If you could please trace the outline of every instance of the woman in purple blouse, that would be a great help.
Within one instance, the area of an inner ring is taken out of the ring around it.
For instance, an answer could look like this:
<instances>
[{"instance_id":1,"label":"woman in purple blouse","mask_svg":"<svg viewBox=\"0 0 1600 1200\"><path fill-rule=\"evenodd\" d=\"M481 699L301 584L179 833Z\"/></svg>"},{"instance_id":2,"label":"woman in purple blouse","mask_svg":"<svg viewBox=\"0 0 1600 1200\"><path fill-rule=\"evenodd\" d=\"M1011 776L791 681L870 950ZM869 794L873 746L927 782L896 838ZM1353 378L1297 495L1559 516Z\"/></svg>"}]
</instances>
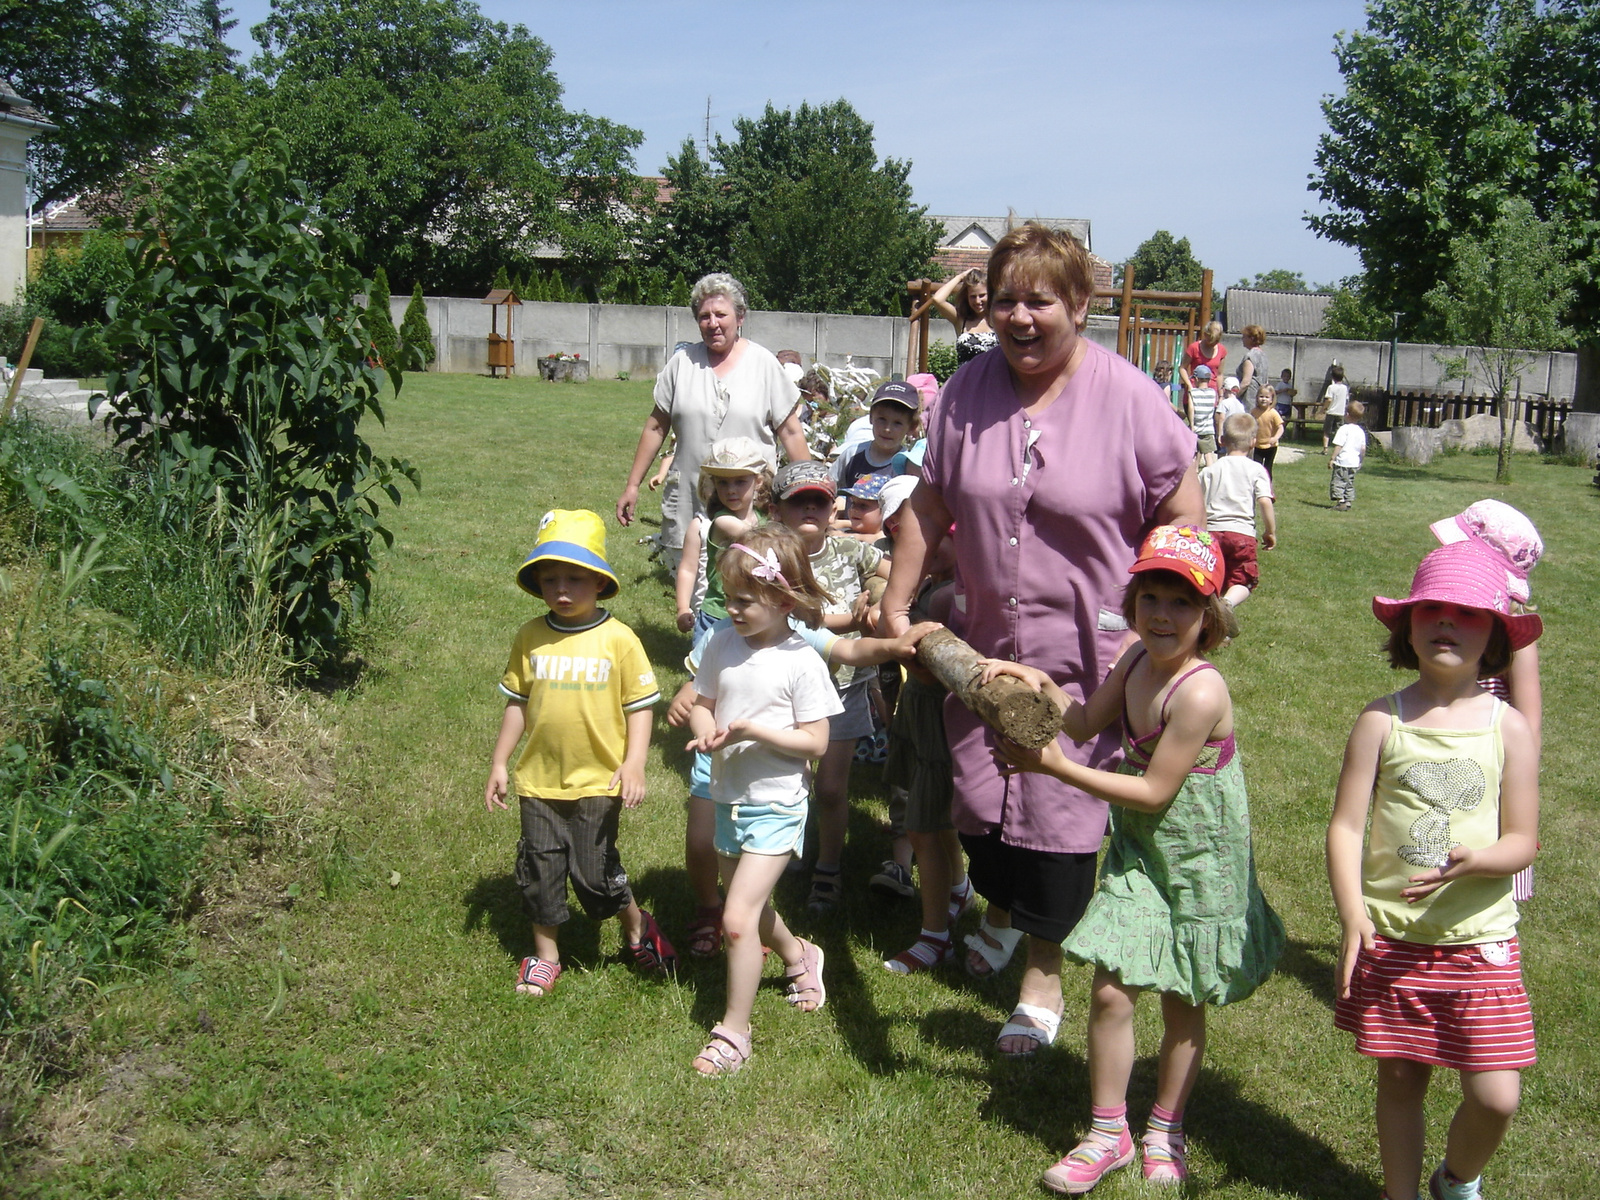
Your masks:
<instances>
[{"instance_id":1,"label":"woman in purple blouse","mask_svg":"<svg viewBox=\"0 0 1600 1200\"><path fill-rule=\"evenodd\" d=\"M930 419L922 479L907 505L916 520L902 522L883 608L891 637L908 628L908 608L930 552L946 535L955 539L956 584L949 626L981 653L1041 667L1074 699L1083 699L1104 679L1128 635L1120 614L1121 596L1144 532L1161 523L1204 525L1204 503L1194 466L1196 439L1148 375L1081 336L1094 286L1088 255L1076 238L1029 222L1005 235L989 258L990 319L999 347L962 366L950 379ZM955 784L953 818L968 854L973 887L988 900L988 911L968 959L968 971L985 976L1003 968L1024 937L1027 959L1017 1008L997 1042L1001 1054L1024 1056L1053 1041L1062 1008L1060 943L1078 921L1093 890L1096 860L1107 823L1106 804L1047 775L1002 773L989 731L952 696L945 709ZM1074 760L1104 768L1118 751L1114 729L1087 745L1063 744Z\"/></svg>"}]
</instances>

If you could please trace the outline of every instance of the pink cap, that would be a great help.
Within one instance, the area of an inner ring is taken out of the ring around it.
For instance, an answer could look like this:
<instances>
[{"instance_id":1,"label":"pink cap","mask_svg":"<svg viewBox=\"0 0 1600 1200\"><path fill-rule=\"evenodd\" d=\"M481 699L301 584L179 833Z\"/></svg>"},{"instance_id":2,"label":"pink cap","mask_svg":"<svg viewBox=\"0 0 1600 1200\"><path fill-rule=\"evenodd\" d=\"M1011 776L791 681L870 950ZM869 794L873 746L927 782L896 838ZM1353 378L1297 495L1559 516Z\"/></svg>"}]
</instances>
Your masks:
<instances>
[{"instance_id":1,"label":"pink cap","mask_svg":"<svg viewBox=\"0 0 1600 1200\"><path fill-rule=\"evenodd\" d=\"M1543 542L1532 522L1520 511L1498 500L1484 498L1457 515L1434 523L1429 527L1442 546L1469 540L1474 540L1504 560L1507 570L1507 586L1512 600L1522 604L1529 604L1530 596L1527 577L1542 555Z\"/></svg>"},{"instance_id":2,"label":"pink cap","mask_svg":"<svg viewBox=\"0 0 1600 1200\"><path fill-rule=\"evenodd\" d=\"M1401 620L1406 620L1410 606L1423 601L1434 601L1489 611L1497 617L1505 628L1513 650L1521 649L1536 640L1542 634L1542 620L1537 614L1512 614L1504 564L1499 555L1485 548L1475 540L1463 540L1437 548L1424 557L1415 574L1409 595L1403 599L1375 597L1372 603L1374 615L1392 631Z\"/></svg>"}]
</instances>

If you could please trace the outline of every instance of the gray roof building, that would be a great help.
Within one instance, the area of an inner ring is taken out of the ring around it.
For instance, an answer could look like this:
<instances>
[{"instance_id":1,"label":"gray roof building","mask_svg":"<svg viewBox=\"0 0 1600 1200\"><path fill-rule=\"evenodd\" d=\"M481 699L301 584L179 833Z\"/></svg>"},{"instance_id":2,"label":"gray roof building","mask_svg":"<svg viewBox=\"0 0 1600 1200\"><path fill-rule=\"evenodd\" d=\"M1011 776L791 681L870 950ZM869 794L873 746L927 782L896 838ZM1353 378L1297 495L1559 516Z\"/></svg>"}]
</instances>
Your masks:
<instances>
[{"instance_id":1,"label":"gray roof building","mask_svg":"<svg viewBox=\"0 0 1600 1200\"><path fill-rule=\"evenodd\" d=\"M1334 296L1327 293L1273 291L1241 288L1228 288L1225 297L1226 329L1231 333L1236 333L1247 325L1259 325L1270 335L1314 337L1320 335L1326 311Z\"/></svg>"}]
</instances>

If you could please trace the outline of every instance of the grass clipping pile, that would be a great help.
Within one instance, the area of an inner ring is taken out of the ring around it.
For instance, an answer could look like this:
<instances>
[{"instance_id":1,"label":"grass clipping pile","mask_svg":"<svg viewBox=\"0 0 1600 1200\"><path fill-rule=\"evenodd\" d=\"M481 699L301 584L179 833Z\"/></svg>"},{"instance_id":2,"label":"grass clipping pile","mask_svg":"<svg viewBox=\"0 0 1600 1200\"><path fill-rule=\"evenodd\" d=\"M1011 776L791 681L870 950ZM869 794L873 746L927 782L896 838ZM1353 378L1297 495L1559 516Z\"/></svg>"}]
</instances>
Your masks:
<instances>
[{"instance_id":1,"label":"grass clipping pile","mask_svg":"<svg viewBox=\"0 0 1600 1200\"><path fill-rule=\"evenodd\" d=\"M970 645L945 628L928 633L917 645L917 661L960 699L963 704L1000 735L1024 747L1037 750L1052 741L1062 729L1062 715L1053 701L1013 676L999 676L985 684L979 684L983 671L981 657Z\"/></svg>"}]
</instances>

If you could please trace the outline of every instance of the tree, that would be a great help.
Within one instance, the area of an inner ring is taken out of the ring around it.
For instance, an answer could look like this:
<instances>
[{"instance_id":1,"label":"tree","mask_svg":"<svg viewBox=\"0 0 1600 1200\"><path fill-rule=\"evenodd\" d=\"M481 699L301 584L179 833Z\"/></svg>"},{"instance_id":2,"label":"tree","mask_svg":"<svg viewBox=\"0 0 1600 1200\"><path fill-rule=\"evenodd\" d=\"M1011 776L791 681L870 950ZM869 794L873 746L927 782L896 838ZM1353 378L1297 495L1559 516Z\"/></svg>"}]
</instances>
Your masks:
<instances>
[{"instance_id":1,"label":"tree","mask_svg":"<svg viewBox=\"0 0 1600 1200\"><path fill-rule=\"evenodd\" d=\"M1304 292L1311 290L1300 272L1283 269L1274 269L1256 275L1253 283L1243 277L1234 287L1277 291Z\"/></svg>"},{"instance_id":2,"label":"tree","mask_svg":"<svg viewBox=\"0 0 1600 1200\"><path fill-rule=\"evenodd\" d=\"M209 91L202 118L208 132L226 137L254 121L282 129L293 173L305 180L325 211L361 238L356 263L364 272L383 266L394 283L470 293L487 285L487 264L532 269L539 246L558 242L579 273L599 277L620 257L631 254L640 212L648 212L653 195L633 171L632 151L642 138L635 130L564 108L550 48L522 27L488 21L470 0L276 0L269 18L251 31L261 49L238 84L225 83Z\"/></svg>"},{"instance_id":3,"label":"tree","mask_svg":"<svg viewBox=\"0 0 1600 1200\"><path fill-rule=\"evenodd\" d=\"M384 268L376 268L365 311L364 320L371 354L379 367L399 365L399 335L393 323L391 309L391 291Z\"/></svg>"},{"instance_id":4,"label":"tree","mask_svg":"<svg viewBox=\"0 0 1600 1200\"><path fill-rule=\"evenodd\" d=\"M1425 295L1451 343L1467 347L1467 358L1455 371L1460 376L1468 363L1476 363L1494 391L1501 432L1496 482L1508 482L1514 423L1506 397L1518 387L1520 374L1536 352L1567 345L1572 333L1560 320L1572 297L1568 281L1573 273L1548 225L1538 220L1528 200L1505 200L1485 238L1461 236L1451 241L1445 278Z\"/></svg>"},{"instance_id":5,"label":"tree","mask_svg":"<svg viewBox=\"0 0 1600 1200\"><path fill-rule=\"evenodd\" d=\"M414 286L413 293L403 316L399 334L407 369L420 370L435 360L436 354L431 327L427 318L421 282Z\"/></svg>"},{"instance_id":6,"label":"tree","mask_svg":"<svg viewBox=\"0 0 1600 1200\"><path fill-rule=\"evenodd\" d=\"M364 417L383 418L379 395L385 377L398 390L401 373L370 366L352 238L324 215L314 214L287 169L287 150L279 136L258 128L231 155L195 154L170 169L142 197L127 291L113 303L107 340L123 357L107 382L118 442L168 486L206 499L214 508L221 549L251 613L283 634L299 661L322 661L339 654L353 618L368 608L374 538L392 539L380 521L383 499L399 504L401 478L419 479L408 463L375 455L359 431Z\"/></svg>"},{"instance_id":7,"label":"tree","mask_svg":"<svg viewBox=\"0 0 1600 1200\"><path fill-rule=\"evenodd\" d=\"M108 187L187 129L191 105L211 77L227 69L232 54L222 39L235 22L226 21L221 0L51 0L47 3L4 0L0 5L0 63L14 88L40 108L59 130L32 138L27 150L36 202L43 204Z\"/></svg>"},{"instance_id":8,"label":"tree","mask_svg":"<svg viewBox=\"0 0 1600 1200\"><path fill-rule=\"evenodd\" d=\"M1333 339L1358 340L1387 340L1393 331L1391 314L1377 310L1368 296L1362 275L1348 276L1335 286L1318 289L1334 293L1326 310L1320 336Z\"/></svg>"},{"instance_id":9,"label":"tree","mask_svg":"<svg viewBox=\"0 0 1600 1200\"><path fill-rule=\"evenodd\" d=\"M1419 340L1444 334L1441 312L1424 299L1449 271L1456 239L1485 238L1509 198L1525 198L1576 271L1570 319L1594 364L1600 330L1600 118L1593 99L1600 91L1600 5L1582 0L1372 0L1365 30L1337 41L1335 52L1346 91L1323 102L1329 130L1320 140L1311 187L1331 206L1327 213L1306 218L1317 234L1358 249L1364 266L1363 296L1373 311L1402 313L1402 334Z\"/></svg>"},{"instance_id":10,"label":"tree","mask_svg":"<svg viewBox=\"0 0 1600 1200\"><path fill-rule=\"evenodd\" d=\"M1203 281L1203 266L1195 259L1188 238L1175 239L1167 230L1159 230L1140 244L1128 261L1134 268L1133 285L1136 290L1199 292Z\"/></svg>"},{"instance_id":11,"label":"tree","mask_svg":"<svg viewBox=\"0 0 1600 1200\"><path fill-rule=\"evenodd\" d=\"M665 175L676 190L671 204L659 214L652 232L664 278L680 274L690 280L715 269L738 273L754 302L768 308L855 313L903 312L905 281L925 273L937 242L938 228L912 200L908 161L878 158L871 126L843 99L816 107L804 103L793 112L768 105L760 118L736 120L734 141L716 137L707 164L689 140L668 163Z\"/></svg>"}]
</instances>

